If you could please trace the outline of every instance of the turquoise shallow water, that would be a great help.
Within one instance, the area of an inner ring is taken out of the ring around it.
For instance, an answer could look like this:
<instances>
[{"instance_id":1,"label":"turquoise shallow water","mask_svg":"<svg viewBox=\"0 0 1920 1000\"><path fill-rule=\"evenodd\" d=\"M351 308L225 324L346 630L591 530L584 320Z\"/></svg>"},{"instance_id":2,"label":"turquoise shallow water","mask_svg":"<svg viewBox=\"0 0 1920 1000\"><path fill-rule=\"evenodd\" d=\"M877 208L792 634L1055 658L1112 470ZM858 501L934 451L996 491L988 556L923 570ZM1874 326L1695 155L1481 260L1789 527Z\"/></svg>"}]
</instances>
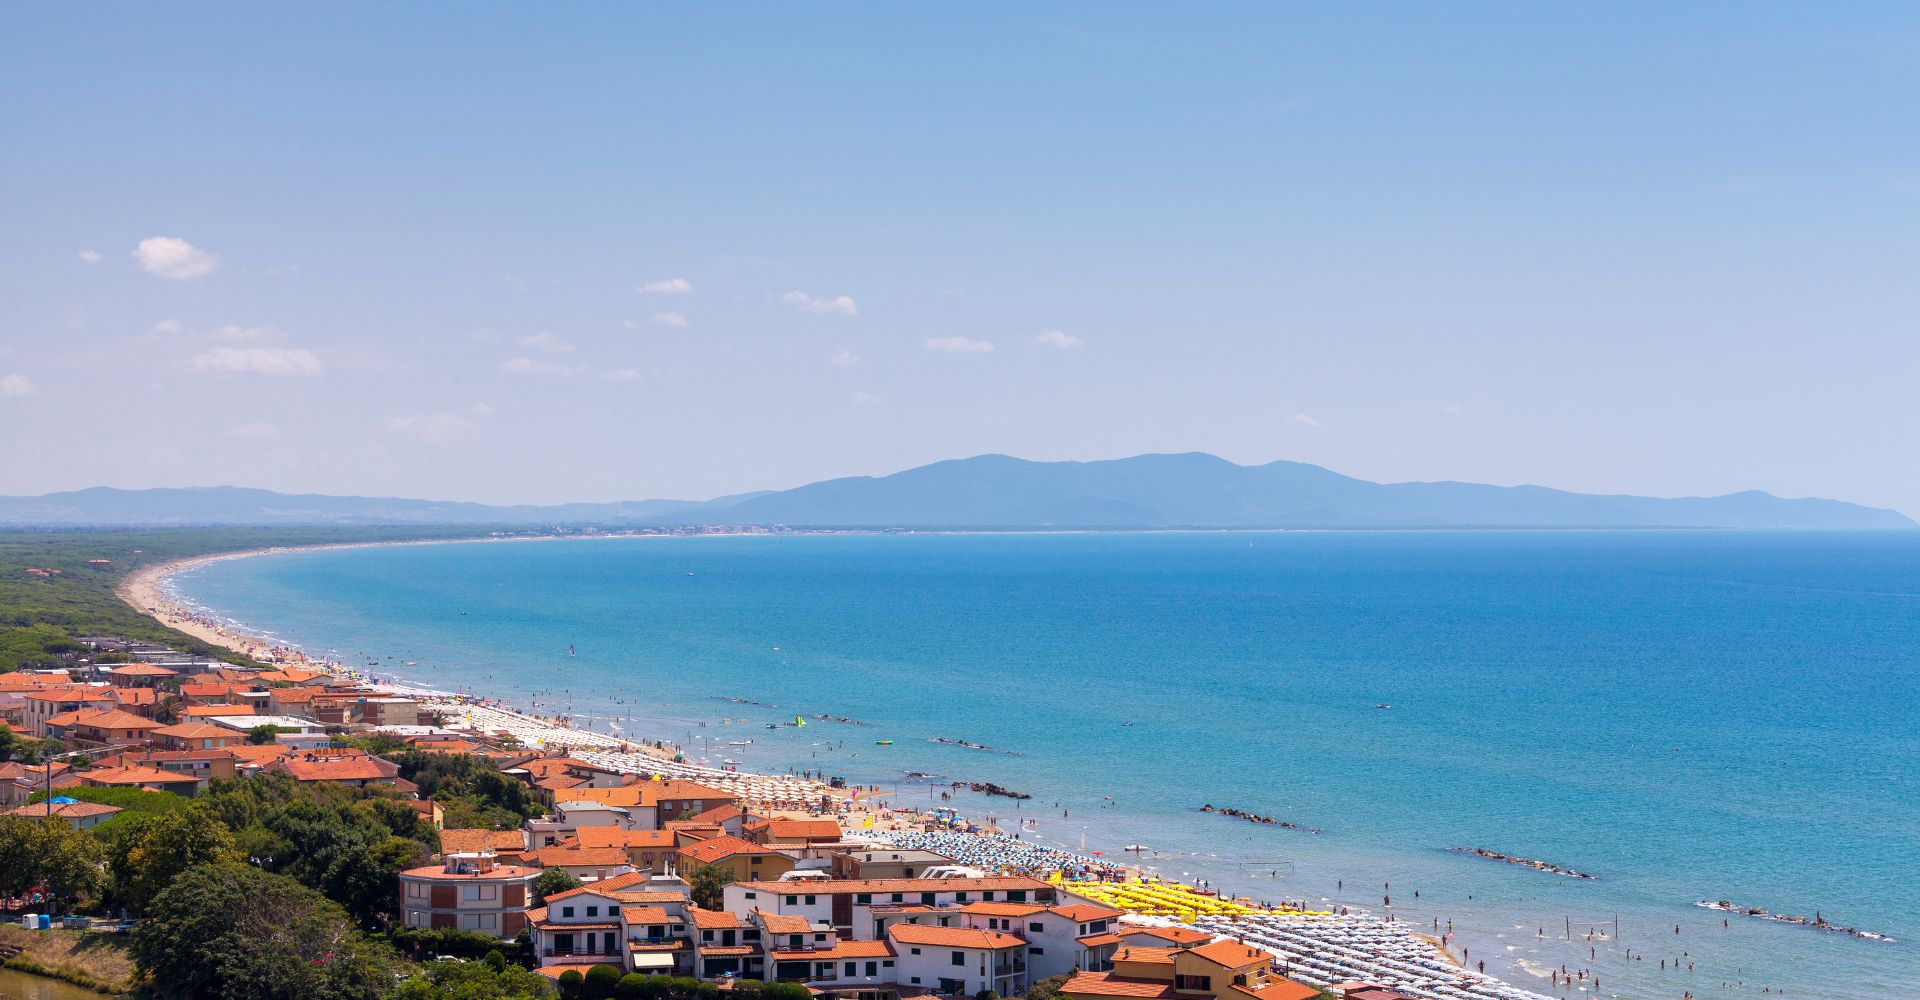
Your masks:
<instances>
[{"instance_id":1,"label":"turquoise shallow water","mask_svg":"<svg viewBox=\"0 0 1920 1000\"><path fill-rule=\"evenodd\" d=\"M1198 853L1159 858L1162 868L1268 897L1325 898L1379 908L1388 882L1398 918L1426 926L1451 919L1474 962L1544 992L1546 967L1595 966L1608 996L1740 995L1904 997L1920 966L1913 880L1920 864L1920 533L1614 532L1347 533L737 537L440 545L305 552L210 564L175 579L185 595L244 624L385 673L632 724L629 731L683 740L754 739L753 747L719 749L756 768L811 767L896 786L910 768L1030 791L1043 836L1112 851L1129 842ZM1890 933L1892 945L1718 915L1690 904L1721 898ZM1478 845L1599 874L1581 882L1445 852ZM1324 830L1316 836L1196 813L1201 802L1237 806ZM867 724L764 730L796 712L849 716ZM927 743L927 736L962 738L1020 754L994 754ZM1007 800L980 800L969 808L1012 816ZM1588 928L1610 933L1618 917L1620 941L1585 941ZM1658 969L1684 951L1692 973ZM779 709L722 702L725 695L779 704Z\"/></svg>"}]
</instances>

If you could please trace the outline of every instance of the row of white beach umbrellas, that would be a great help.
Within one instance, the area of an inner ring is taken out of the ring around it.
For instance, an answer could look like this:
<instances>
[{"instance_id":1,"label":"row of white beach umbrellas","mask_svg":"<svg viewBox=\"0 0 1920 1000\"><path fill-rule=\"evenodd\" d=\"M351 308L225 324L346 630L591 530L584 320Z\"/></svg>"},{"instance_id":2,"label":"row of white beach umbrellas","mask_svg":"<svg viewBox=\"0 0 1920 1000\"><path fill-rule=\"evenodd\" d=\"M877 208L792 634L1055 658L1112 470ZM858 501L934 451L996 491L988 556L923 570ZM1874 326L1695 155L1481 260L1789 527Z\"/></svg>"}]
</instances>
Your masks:
<instances>
[{"instance_id":1,"label":"row of white beach umbrellas","mask_svg":"<svg viewBox=\"0 0 1920 1000\"><path fill-rule=\"evenodd\" d=\"M1307 916L1297 915L1257 915L1236 919L1204 917L1195 924L1201 930L1242 940L1274 953L1289 971L1302 978L1330 983L1353 979L1376 982L1414 996L1448 1000L1545 1000L1549 998L1443 962L1433 953L1432 944L1376 918L1364 915Z\"/></svg>"}]
</instances>

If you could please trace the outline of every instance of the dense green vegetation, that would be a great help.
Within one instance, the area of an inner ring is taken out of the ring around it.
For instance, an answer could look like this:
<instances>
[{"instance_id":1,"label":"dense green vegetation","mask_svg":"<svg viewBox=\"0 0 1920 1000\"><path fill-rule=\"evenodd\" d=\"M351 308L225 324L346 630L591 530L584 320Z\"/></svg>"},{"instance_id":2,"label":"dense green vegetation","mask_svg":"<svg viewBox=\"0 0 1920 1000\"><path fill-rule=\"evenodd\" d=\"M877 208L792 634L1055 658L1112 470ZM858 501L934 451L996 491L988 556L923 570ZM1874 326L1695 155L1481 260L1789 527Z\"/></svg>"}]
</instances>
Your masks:
<instances>
[{"instance_id":1,"label":"dense green vegetation","mask_svg":"<svg viewBox=\"0 0 1920 1000\"><path fill-rule=\"evenodd\" d=\"M381 752L399 766L401 777L418 785L420 797L434 799L444 810L444 826L455 829L517 829L527 819L543 814L544 809L528 785L502 772L490 759L473 755L440 753L406 749Z\"/></svg>"},{"instance_id":2,"label":"dense green vegetation","mask_svg":"<svg viewBox=\"0 0 1920 1000\"><path fill-rule=\"evenodd\" d=\"M484 536L485 528L350 527L275 528L193 528L138 530L86 530L0 531L0 673L31 666L59 666L63 655L81 652L76 636L109 635L163 644L185 651L239 661L234 655L164 626L123 603L113 592L128 573L146 566L193 556L268 547ZM30 569L58 571L46 576L29 573Z\"/></svg>"}]
</instances>

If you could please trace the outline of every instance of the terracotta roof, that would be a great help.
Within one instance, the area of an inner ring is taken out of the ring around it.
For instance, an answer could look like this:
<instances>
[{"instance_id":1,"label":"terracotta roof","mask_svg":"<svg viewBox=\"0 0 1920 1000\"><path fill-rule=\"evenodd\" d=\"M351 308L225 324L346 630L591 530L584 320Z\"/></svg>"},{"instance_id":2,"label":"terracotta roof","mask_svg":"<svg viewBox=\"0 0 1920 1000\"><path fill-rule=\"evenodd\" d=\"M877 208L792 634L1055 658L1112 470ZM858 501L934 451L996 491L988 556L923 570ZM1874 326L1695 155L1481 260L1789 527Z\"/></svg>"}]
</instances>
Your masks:
<instances>
[{"instance_id":1,"label":"terracotta roof","mask_svg":"<svg viewBox=\"0 0 1920 1000\"><path fill-rule=\"evenodd\" d=\"M1068 995L1087 995L1144 998L1173 997L1173 987L1171 981L1156 981L1117 977L1107 972L1079 972L1060 987L1060 993Z\"/></svg>"},{"instance_id":2,"label":"terracotta roof","mask_svg":"<svg viewBox=\"0 0 1920 1000\"><path fill-rule=\"evenodd\" d=\"M116 688L111 696L113 701L120 706L158 705L160 693L157 689L142 687L134 688Z\"/></svg>"},{"instance_id":3,"label":"terracotta roof","mask_svg":"<svg viewBox=\"0 0 1920 1000\"><path fill-rule=\"evenodd\" d=\"M1174 955L1179 949L1136 946L1121 947L1111 958L1116 962L1131 962L1153 964L1172 964Z\"/></svg>"},{"instance_id":4,"label":"terracotta roof","mask_svg":"<svg viewBox=\"0 0 1920 1000\"><path fill-rule=\"evenodd\" d=\"M1183 927L1135 927L1122 929L1117 932L1124 938L1132 938L1142 934L1158 939L1169 941L1183 946L1203 942L1211 939L1213 935Z\"/></svg>"},{"instance_id":5,"label":"terracotta roof","mask_svg":"<svg viewBox=\"0 0 1920 1000\"><path fill-rule=\"evenodd\" d=\"M526 866L497 864L490 870L483 872L449 873L440 865L424 866L403 871L398 874L404 877L419 879L457 881L513 880L537 878L542 873L540 869ZM532 911L527 915L532 919Z\"/></svg>"},{"instance_id":6,"label":"terracotta roof","mask_svg":"<svg viewBox=\"0 0 1920 1000\"><path fill-rule=\"evenodd\" d=\"M1113 919L1121 916L1123 911L1089 903L1075 903L1051 907L1049 911L1075 922L1089 922L1104 919Z\"/></svg>"},{"instance_id":7,"label":"terracotta roof","mask_svg":"<svg viewBox=\"0 0 1920 1000\"><path fill-rule=\"evenodd\" d=\"M1316 988L1282 977L1275 976L1268 983L1257 990L1237 985L1233 987L1236 991L1261 1000L1312 1000L1320 995L1320 991Z\"/></svg>"},{"instance_id":8,"label":"terracotta roof","mask_svg":"<svg viewBox=\"0 0 1920 1000\"><path fill-rule=\"evenodd\" d=\"M120 768L97 768L84 772L79 776L88 784L110 786L129 786L198 783L198 778L156 768L135 766Z\"/></svg>"},{"instance_id":9,"label":"terracotta roof","mask_svg":"<svg viewBox=\"0 0 1920 1000\"><path fill-rule=\"evenodd\" d=\"M801 949L769 949L769 957L774 960L817 960L821 961L847 959L892 957L895 953L886 941L850 941L838 941L829 948Z\"/></svg>"},{"instance_id":10,"label":"terracotta roof","mask_svg":"<svg viewBox=\"0 0 1920 1000\"><path fill-rule=\"evenodd\" d=\"M1026 945L1024 940L1010 934L994 931L966 928L926 926L911 924L897 924L887 928L890 938L902 944L957 948L979 948L996 950Z\"/></svg>"},{"instance_id":11,"label":"terracotta roof","mask_svg":"<svg viewBox=\"0 0 1920 1000\"><path fill-rule=\"evenodd\" d=\"M543 867L571 866L616 867L629 865L629 858L625 851L617 848L599 848L589 849L550 847L527 853L526 859Z\"/></svg>"},{"instance_id":12,"label":"terracotta roof","mask_svg":"<svg viewBox=\"0 0 1920 1000\"><path fill-rule=\"evenodd\" d=\"M54 803L51 805L40 803L26 805L6 811L5 815L33 818L49 818L77 819L114 814L123 811L119 807L89 802Z\"/></svg>"},{"instance_id":13,"label":"terracotta roof","mask_svg":"<svg viewBox=\"0 0 1920 1000\"><path fill-rule=\"evenodd\" d=\"M730 803L711 808L686 819L696 823L719 824L746 814L738 804Z\"/></svg>"},{"instance_id":14,"label":"terracotta roof","mask_svg":"<svg viewBox=\"0 0 1920 1000\"><path fill-rule=\"evenodd\" d=\"M561 801L578 800L598 801L621 806L656 806L663 800L707 799L732 801L738 798L732 793L689 782L674 780L642 781L633 784L607 788L577 788L562 790L556 793L556 799Z\"/></svg>"},{"instance_id":15,"label":"terracotta roof","mask_svg":"<svg viewBox=\"0 0 1920 1000\"><path fill-rule=\"evenodd\" d=\"M207 723L185 722L160 727L154 730L154 734L179 739L196 739L217 738L232 740L240 738L239 734L229 728Z\"/></svg>"},{"instance_id":16,"label":"terracotta roof","mask_svg":"<svg viewBox=\"0 0 1920 1000\"><path fill-rule=\"evenodd\" d=\"M735 914L727 911L712 911L690 906L688 912L694 927L701 929L729 929L741 926L739 919Z\"/></svg>"},{"instance_id":17,"label":"terracotta roof","mask_svg":"<svg viewBox=\"0 0 1920 1000\"><path fill-rule=\"evenodd\" d=\"M697 944L698 951L704 956L713 957L728 957L753 955L759 953L759 947L751 945L740 945L728 946L708 944Z\"/></svg>"},{"instance_id":18,"label":"terracotta roof","mask_svg":"<svg viewBox=\"0 0 1920 1000\"><path fill-rule=\"evenodd\" d=\"M108 689L103 687L68 686L60 688L50 688L28 693L23 696L25 700L57 703L62 702L111 701L113 696Z\"/></svg>"},{"instance_id":19,"label":"terracotta roof","mask_svg":"<svg viewBox=\"0 0 1920 1000\"><path fill-rule=\"evenodd\" d=\"M1094 948L1117 944L1122 940L1117 934L1109 933L1102 933L1083 936L1076 938L1077 942L1085 947Z\"/></svg>"},{"instance_id":20,"label":"terracotta roof","mask_svg":"<svg viewBox=\"0 0 1920 1000\"><path fill-rule=\"evenodd\" d=\"M810 921L801 916L772 913L762 910L755 911L766 933L783 934L808 933L814 929Z\"/></svg>"},{"instance_id":21,"label":"terracotta roof","mask_svg":"<svg viewBox=\"0 0 1920 1000\"><path fill-rule=\"evenodd\" d=\"M228 704L212 704L210 705L190 705L181 709L181 716L204 717L235 716L256 714L253 706Z\"/></svg>"},{"instance_id":22,"label":"terracotta roof","mask_svg":"<svg viewBox=\"0 0 1920 1000\"><path fill-rule=\"evenodd\" d=\"M862 892L870 893L999 890L1049 890L1055 887L1046 882L1023 876L990 876L979 878L920 879L814 879L805 881L806 893L828 894ZM739 883L747 887L776 892L792 892L793 883L754 881Z\"/></svg>"},{"instance_id":23,"label":"terracotta roof","mask_svg":"<svg viewBox=\"0 0 1920 1000\"><path fill-rule=\"evenodd\" d=\"M1022 917L1045 911L1047 907L1037 904L1008 903L1000 902L971 902L962 907L963 912L1000 917Z\"/></svg>"},{"instance_id":24,"label":"terracotta roof","mask_svg":"<svg viewBox=\"0 0 1920 1000\"><path fill-rule=\"evenodd\" d=\"M679 848L680 855L702 863L711 863L731 857L742 855L778 855L778 850L725 835L701 841Z\"/></svg>"},{"instance_id":25,"label":"terracotta roof","mask_svg":"<svg viewBox=\"0 0 1920 1000\"><path fill-rule=\"evenodd\" d=\"M581 848L618 847L627 849L650 848L669 850L675 846L675 839L671 831L653 830L624 830L612 827L581 827L576 830L574 839Z\"/></svg>"},{"instance_id":26,"label":"terracotta roof","mask_svg":"<svg viewBox=\"0 0 1920 1000\"><path fill-rule=\"evenodd\" d=\"M757 833L764 830L769 838L788 839L838 840L843 834L838 822L830 819L805 820L791 819L764 819L747 824L746 829Z\"/></svg>"},{"instance_id":27,"label":"terracotta roof","mask_svg":"<svg viewBox=\"0 0 1920 1000\"><path fill-rule=\"evenodd\" d=\"M583 963L570 963L566 964L554 964L541 966L534 970L541 975L557 980L568 971L574 971L583 976L593 968L593 964ZM531 912L528 919L533 920Z\"/></svg>"},{"instance_id":28,"label":"terracotta roof","mask_svg":"<svg viewBox=\"0 0 1920 1000\"><path fill-rule=\"evenodd\" d=\"M291 756L299 751L283 744L274 744L254 745L237 743L228 745L225 749L241 761L250 764L264 764L280 758Z\"/></svg>"},{"instance_id":29,"label":"terracotta roof","mask_svg":"<svg viewBox=\"0 0 1920 1000\"><path fill-rule=\"evenodd\" d=\"M630 925L640 925L669 924L674 922L674 918L664 909L659 907L629 906L623 908L621 915L624 921Z\"/></svg>"},{"instance_id":30,"label":"terracotta roof","mask_svg":"<svg viewBox=\"0 0 1920 1000\"><path fill-rule=\"evenodd\" d=\"M1188 949L1188 953L1230 969L1238 969L1257 964L1270 963L1272 954L1237 941L1223 939Z\"/></svg>"},{"instance_id":31,"label":"terracotta roof","mask_svg":"<svg viewBox=\"0 0 1920 1000\"><path fill-rule=\"evenodd\" d=\"M264 770L287 773L299 781L360 781L394 779L398 776L399 767L391 762L356 751L306 751L267 764Z\"/></svg>"},{"instance_id":32,"label":"terracotta roof","mask_svg":"<svg viewBox=\"0 0 1920 1000\"><path fill-rule=\"evenodd\" d=\"M524 833L520 830L500 831L481 829L456 829L441 829L440 834L441 853L473 853L506 851L523 852L527 847Z\"/></svg>"},{"instance_id":33,"label":"terracotta roof","mask_svg":"<svg viewBox=\"0 0 1920 1000\"><path fill-rule=\"evenodd\" d=\"M109 669L108 673L118 676L161 677L169 677L176 676L178 672L168 668L146 663L131 663Z\"/></svg>"},{"instance_id":34,"label":"terracotta roof","mask_svg":"<svg viewBox=\"0 0 1920 1000\"><path fill-rule=\"evenodd\" d=\"M309 702L315 699L317 692L310 688L289 688L285 689L275 689L270 692L272 701L284 703L294 703Z\"/></svg>"}]
</instances>

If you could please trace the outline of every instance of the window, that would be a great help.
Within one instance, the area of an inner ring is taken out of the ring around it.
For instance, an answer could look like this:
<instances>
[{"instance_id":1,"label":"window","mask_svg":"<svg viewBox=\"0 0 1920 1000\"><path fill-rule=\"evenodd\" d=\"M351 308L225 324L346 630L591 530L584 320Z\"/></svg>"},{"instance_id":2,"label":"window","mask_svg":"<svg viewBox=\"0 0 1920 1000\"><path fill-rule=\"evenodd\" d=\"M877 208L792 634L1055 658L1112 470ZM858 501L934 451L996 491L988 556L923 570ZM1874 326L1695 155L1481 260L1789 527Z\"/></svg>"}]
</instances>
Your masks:
<instances>
[{"instance_id":1,"label":"window","mask_svg":"<svg viewBox=\"0 0 1920 1000\"><path fill-rule=\"evenodd\" d=\"M1029 947L1027 952L1031 955L1044 955L1044 948L1036 947Z\"/></svg>"},{"instance_id":2,"label":"window","mask_svg":"<svg viewBox=\"0 0 1920 1000\"><path fill-rule=\"evenodd\" d=\"M789 895L784 898L785 904L789 906L797 905L798 897L793 895Z\"/></svg>"},{"instance_id":3,"label":"window","mask_svg":"<svg viewBox=\"0 0 1920 1000\"><path fill-rule=\"evenodd\" d=\"M564 906L561 913L562 917L569 918L574 916L574 906Z\"/></svg>"},{"instance_id":4,"label":"window","mask_svg":"<svg viewBox=\"0 0 1920 1000\"><path fill-rule=\"evenodd\" d=\"M916 976L911 978L911 983L916 985L920 984L921 980L920 977Z\"/></svg>"},{"instance_id":5,"label":"window","mask_svg":"<svg viewBox=\"0 0 1920 1000\"><path fill-rule=\"evenodd\" d=\"M1008 901L1013 902L1026 902L1027 890L1009 890L1007 896Z\"/></svg>"},{"instance_id":6,"label":"window","mask_svg":"<svg viewBox=\"0 0 1920 1000\"><path fill-rule=\"evenodd\" d=\"M935 905L936 901L936 894L932 892L925 892L921 894L921 904L929 906Z\"/></svg>"},{"instance_id":7,"label":"window","mask_svg":"<svg viewBox=\"0 0 1920 1000\"><path fill-rule=\"evenodd\" d=\"M812 906L817 904L817 897L814 895L807 895L805 898L805 905Z\"/></svg>"},{"instance_id":8,"label":"window","mask_svg":"<svg viewBox=\"0 0 1920 1000\"><path fill-rule=\"evenodd\" d=\"M858 893L855 897L855 903L863 905L870 904L873 896L869 893Z\"/></svg>"},{"instance_id":9,"label":"window","mask_svg":"<svg viewBox=\"0 0 1920 1000\"><path fill-rule=\"evenodd\" d=\"M903 893L891 893L891 903L902 903L904 899Z\"/></svg>"},{"instance_id":10,"label":"window","mask_svg":"<svg viewBox=\"0 0 1920 1000\"><path fill-rule=\"evenodd\" d=\"M969 901L969 893L962 891L955 893L955 902L964 903Z\"/></svg>"},{"instance_id":11,"label":"window","mask_svg":"<svg viewBox=\"0 0 1920 1000\"><path fill-rule=\"evenodd\" d=\"M1175 975L1175 990L1206 992L1211 992L1210 976Z\"/></svg>"},{"instance_id":12,"label":"window","mask_svg":"<svg viewBox=\"0 0 1920 1000\"><path fill-rule=\"evenodd\" d=\"M844 975L850 978L857 975L857 963L849 961L844 964Z\"/></svg>"},{"instance_id":13,"label":"window","mask_svg":"<svg viewBox=\"0 0 1920 1000\"><path fill-rule=\"evenodd\" d=\"M585 909L585 915L588 917L597 917L599 914L599 907L596 905L588 905Z\"/></svg>"},{"instance_id":14,"label":"window","mask_svg":"<svg viewBox=\"0 0 1920 1000\"><path fill-rule=\"evenodd\" d=\"M878 975L878 966L877 962L871 961L865 962L865 974L870 977Z\"/></svg>"},{"instance_id":15,"label":"window","mask_svg":"<svg viewBox=\"0 0 1920 1000\"><path fill-rule=\"evenodd\" d=\"M750 891L744 892L744 898L750 900L757 899L757 893Z\"/></svg>"},{"instance_id":16,"label":"window","mask_svg":"<svg viewBox=\"0 0 1920 1000\"><path fill-rule=\"evenodd\" d=\"M921 949L917 947L910 948L910 953L917 956L921 954Z\"/></svg>"},{"instance_id":17,"label":"window","mask_svg":"<svg viewBox=\"0 0 1920 1000\"><path fill-rule=\"evenodd\" d=\"M951 954L951 964L958 966L962 966L966 964L965 959L965 953L961 951L953 951Z\"/></svg>"},{"instance_id":18,"label":"window","mask_svg":"<svg viewBox=\"0 0 1920 1000\"><path fill-rule=\"evenodd\" d=\"M701 941L711 943L714 939L714 934L712 930L707 929L701 931Z\"/></svg>"},{"instance_id":19,"label":"window","mask_svg":"<svg viewBox=\"0 0 1920 1000\"><path fill-rule=\"evenodd\" d=\"M621 911L621 906L618 904L612 904L607 907L608 916L618 916Z\"/></svg>"},{"instance_id":20,"label":"window","mask_svg":"<svg viewBox=\"0 0 1920 1000\"><path fill-rule=\"evenodd\" d=\"M991 889L986 891L983 891L982 896L983 901L992 902L995 894Z\"/></svg>"},{"instance_id":21,"label":"window","mask_svg":"<svg viewBox=\"0 0 1920 1000\"><path fill-rule=\"evenodd\" d=\"M882 963L883 968L894 968L895 962L890 959L884 959Z\"/></svg>"},{"instance_id":22,"label":"window","mask_svg":"<svg viewBox=\"0 0 1920 1000\"><path fill-rule=\"evenodd\" d=\"M1040 922L1029 922L1028 927L1029 932L1036 933L1040 933L1044 932L1044 925Z\"/></svg>"}]
</instances>

